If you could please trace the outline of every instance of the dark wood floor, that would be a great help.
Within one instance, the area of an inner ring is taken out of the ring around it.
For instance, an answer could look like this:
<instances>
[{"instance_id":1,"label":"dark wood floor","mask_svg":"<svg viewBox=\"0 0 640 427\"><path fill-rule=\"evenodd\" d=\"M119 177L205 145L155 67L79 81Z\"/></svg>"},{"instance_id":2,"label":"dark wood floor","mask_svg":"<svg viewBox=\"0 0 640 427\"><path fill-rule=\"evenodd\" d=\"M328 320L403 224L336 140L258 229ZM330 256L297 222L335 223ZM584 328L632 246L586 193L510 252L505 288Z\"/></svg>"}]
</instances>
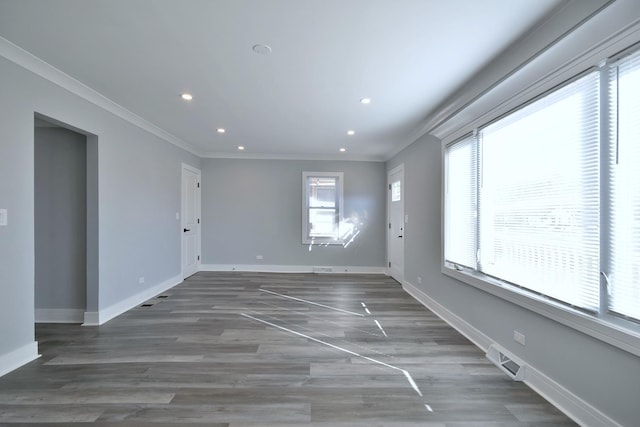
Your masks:
<instances>
[{"instance_id":1,"label":"dark wood floor","mask_svg":"<svg viewBox=\"0 0 640 427\"><path fill-rule=\"evenodd\" d=\"M397 282L380 275L345 275L218 273L200 273L190 278L181 285L97 328L74 325L36 325L42 357L0 379L0 426L22 425L165 426L308 426L551 427L576 425L520 382L514 382L493 366L471 343L402 291Z\"/></svg>"}]
</instances>

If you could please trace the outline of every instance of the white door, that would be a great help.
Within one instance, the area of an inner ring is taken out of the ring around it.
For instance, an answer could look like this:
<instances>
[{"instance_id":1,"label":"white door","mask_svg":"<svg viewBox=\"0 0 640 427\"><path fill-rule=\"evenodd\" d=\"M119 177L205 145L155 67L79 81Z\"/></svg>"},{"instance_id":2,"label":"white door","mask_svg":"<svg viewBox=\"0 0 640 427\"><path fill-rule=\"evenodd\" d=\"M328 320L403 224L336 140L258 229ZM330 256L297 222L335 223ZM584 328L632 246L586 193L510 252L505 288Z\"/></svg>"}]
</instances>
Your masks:
<instances>
[{"instance_id":1,"label":"white door","mask_svg":"<svg viewBox=\"0 0 640 427\"><path fill-rule=\"evenodd\" d=\"M404 205L404 166L401 165L388 172L388 231L387 246L389 275L400 282L402 282L404 274L404 250L405 228Z\"/></svg>"},{"instance_id":2,"label":"white door","mask_svg":"<svg viewBox=\"0 0 640 427\"><path fill-rule=\"evenodd\" d=\"M200 179L201 174L199 170L183 163L182 170L182 211L181 215L182 249L182 274L183 278L188 277L195 273L199 270L200 262Z\"/></svg>"}]
</instances>

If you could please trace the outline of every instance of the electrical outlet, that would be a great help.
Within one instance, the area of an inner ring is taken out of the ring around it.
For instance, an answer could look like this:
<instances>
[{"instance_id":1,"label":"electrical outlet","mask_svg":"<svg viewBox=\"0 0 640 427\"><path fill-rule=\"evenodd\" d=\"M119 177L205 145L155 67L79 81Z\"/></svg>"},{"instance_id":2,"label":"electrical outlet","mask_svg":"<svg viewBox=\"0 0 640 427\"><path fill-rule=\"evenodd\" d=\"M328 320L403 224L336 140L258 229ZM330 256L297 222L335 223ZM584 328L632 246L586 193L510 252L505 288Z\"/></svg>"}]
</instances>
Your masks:
<instances>
[{"instance_id":1,"label":"electrical outlet","mask_svg":"<svg viewBox=\"0 0 640 427\"><path fill-rule=\"evenodd\" d=\"M422 277L420 276L418 276L417 279L418 284L422 284Z\"/></svg>"},{"instance_id":2,"label":"electrical outlet","mask_svg":"<svg viewBox=\"0 0 640 427\"><path fill-rule=\"evenodd\" d=\"M263 259L263 255L256 255L256 259L258 260L262 260Z\"/></svg>"},{"instance_id":3,"label":"electrical outlet","mask_svg":"<svg viewBox=\"0 0 640 427\"><path fill-rule=\"evenodd\" d=\"M139 276L138 283L140 284L144 284L145 282L145 278L141 276L140 278Z\"/></svg>"},{"instance_id":4,"label":"electrical outlet","mask_svg":"<svg viewBox=\"0 0 640 427\"><path fill-rule=\"evenodd\" d=\"M514 330L513 334L514 338L515 341L524 346L526 345L525 335L515 330Z\"/></svg>"},{"instance_id":5,"label":"electrical outlet","mask_svg":"<svg viewBox=\"0 0 640 427\"><path fill-rule=\"evenodd\" d=\"M6 226L8 223L8 214L7 209L0 209L0 226Z\"/></svg>"}]
</instances>

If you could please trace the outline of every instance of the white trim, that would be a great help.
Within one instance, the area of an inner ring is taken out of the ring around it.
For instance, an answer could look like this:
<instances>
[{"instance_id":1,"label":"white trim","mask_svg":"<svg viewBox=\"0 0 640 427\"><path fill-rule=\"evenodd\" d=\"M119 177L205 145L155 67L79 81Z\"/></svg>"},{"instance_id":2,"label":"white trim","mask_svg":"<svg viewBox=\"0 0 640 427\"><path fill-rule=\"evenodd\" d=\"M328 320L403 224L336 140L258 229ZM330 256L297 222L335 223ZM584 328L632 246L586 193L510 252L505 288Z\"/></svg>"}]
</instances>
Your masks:
<instances>
[{"instance_id":1,"label":"white trim","mask_svg":"<svg viewBox=\"0 0 640 427\"><path fill-rule=\"evenodd\" d=\"M93 313L86 313L85 316L90 316L90 320L96 321L89 323L85 322L85 326L97 326L102 325L114 318L141 304L159 294L177 285L183 281L180 274L171 278L153 287L131 296L110 306L100 310L96 319Z\"/></svg>"},{"instance_id":2,"label":"white trim","mask_svg":"<svg viewBox=\"0 0 640 427\"><path fill-rule=\"evenodd\" d=\"M35 341L3 355L0 355L0 377L40 357L38 353L38 343Z\"/></svg>"},{"instance_id":3,"label":"white trim","mask_svg":"<svg viewBox=\"0 0 640 427\"><path fill-rule=\"evenodd\" d=\"M622 426L594 407L531 365L523 358L521 363L526 364L526 378L523 382L565 414L580 425L587 426L618 427ZM402 286L406 292L448 324L459 332L486 353L491 345L496 345L491 338L449 310L411 283L403 281Z\"/></svg>"},{"instance_id":4,"label":"white trim","mask_svg":"<svg viewBox=\"0 0 640 427\"><path fill-rule=\"evenodd\" d=\"M91 88L6 39L0 36L0 56L62 88L132 124L156 136L197 156L202 155L195 147L128 110Z\"/></svg>"},{"instance_id":5,"label":"white trim","mask_svg":"<svg viewBox=\"0 0 640 427\"><path fill-rule=\"evenodd\" d=\"M320 268L323 269L323 274L386 274L385 267L353 266L322 266L296 265L260 265L238 264L202 264L199 271L210 271L231 272L236 271L240 272L291 273L312 273Z\"/></svg>"},{"instance_id":6,"label":"white trim","mask_svg":"<svg viewBox=\"0 0 640 427\"><path fill-rule=\"evenodd\" d=\"M35 308L35 323L82 323L84 318L84 309L41 309Z\"/></svg>"},{"instance_id":7,"label":"white trim","mask_svg":"<svg viewBox=\"0 0 640 427\"><path fill-rule=\"evenodd\" d=\"M97 326L100 324L99 321L99 312L85 312L84 315L84 321L82 325L83 326Z\"/></svg>"},{"instance_id":8,"label":"white trim","mask_svg":"<svg viewBox=\"0 0 640 427\"><path fill-rule=\"evenodd\" d=\"M304 161L308 160L321 161L336 161L359 162L384 162L388 159L382 156L368 156L345 154L328 155L324 154L276 154L254 153L247 153L246 151L241 153L223 152L205 152L200 157L205 158L228 159L263 160L297 160Z\"/></svg>"}]
</instances>

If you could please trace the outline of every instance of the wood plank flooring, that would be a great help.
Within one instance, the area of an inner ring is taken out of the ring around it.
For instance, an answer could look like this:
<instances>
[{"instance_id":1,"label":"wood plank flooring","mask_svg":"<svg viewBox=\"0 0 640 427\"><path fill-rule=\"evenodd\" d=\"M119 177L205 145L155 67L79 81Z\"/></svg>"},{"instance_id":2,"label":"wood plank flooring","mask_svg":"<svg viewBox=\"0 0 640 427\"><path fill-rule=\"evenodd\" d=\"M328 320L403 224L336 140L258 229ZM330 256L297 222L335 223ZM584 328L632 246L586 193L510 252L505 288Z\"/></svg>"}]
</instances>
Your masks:
<instances>
[{"instance_id":1,"label":"wood plank flooring","mask_svg":"<svg viewBox=\"0 0 640 427\"><path fill-rule=\"evenodd\" d=\"M523 384L511 380L487 360L482 352L404 292L394 280L378 275L333 275L200 272L169 291L99 327L43 324L36 327L42 357L0 379L0 426L50 425L133 426L206 426L213 427L269 426L512 427L563 427L575 424Z\"/></svg>"}]
</instances>

